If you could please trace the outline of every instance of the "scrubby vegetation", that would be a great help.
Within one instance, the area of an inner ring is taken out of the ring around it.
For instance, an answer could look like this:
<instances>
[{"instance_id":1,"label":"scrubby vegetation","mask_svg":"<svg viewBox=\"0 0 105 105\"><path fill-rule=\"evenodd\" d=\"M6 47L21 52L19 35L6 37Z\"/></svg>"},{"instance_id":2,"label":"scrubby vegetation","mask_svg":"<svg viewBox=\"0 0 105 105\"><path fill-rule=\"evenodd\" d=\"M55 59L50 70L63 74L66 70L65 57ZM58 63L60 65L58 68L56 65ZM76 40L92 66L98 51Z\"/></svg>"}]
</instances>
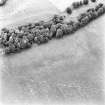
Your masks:
<instances>
[{"instance_id":1,"label":"scrubby vegetation","mask_svg":"<svg viewBox=\"0 0 105 105\"><path fill-rule=\"evenodd\" d=\"M91 0L91 2L96 2L98 0Z\"/></svg>"},{"instance_id":2,"label":"scrubby vegetation","mask_svg":"<svg viewBox=\"0 0 105 105\"><path fill-rule=\"evenodd\" d=\"M6 5L4 4L8 1L6 0L0 0L0 6Z\"/></svg>"},{"instance_id":3,"label":"scrubby vegetation","mask_svg":"<svg viewBox=\"0 0 105 105\"><path fill-rule=\"evenodd\" d=\"M81 1L73 2L72 5L73 9L77 9L83 6L84 5L88 5L89 4L89 0L85 0Z\"/></svg>"},{"instance_id":4,"label":"scrubby vegetation","mask_svg":"<svg viewBox=\"0 0 105 105\"><path fill-rule=\"evenodd\" d=\"M72 14L72 10L69 6L68 8L67 6L66 11L68 14Z\"/></svg>"},{"instance_id":5,"label":"scrubby vegetation","mask_svg":"<svg viewBox=\"0 0 105 105\"><path fill-rule=\"evenodd\" d=\"M46 43L53 38L61 38L66 35L70 35L75 32L82 27L86 26L88 23L97 18L105 13L105 6L101 3L99 3L95 8L91 8L86 11L87 12L82 13L77 17L77 21L74 21L70 20L69 22L65 23L64 20L65 16L54 15L54 16L50 21L46 22L42 21L35 23L30 23L26 25L20 26L14 29L10 29L4 28L1 30L0 41L0 46L4 49L4 53L7 54L14 53L22 51L22 49L26 49L31 47L33 44L34 43L38 45L45 43Z\"/></svg>"},{"instance_id":6,"label":"scrubby vegetation","mask_svg":"<svg viewBox=\"0 0 105 105\"><path fill-rule=\"evenodd\" d=\"M72 3L73 9L76 9L82 6L84 4L81 2L74 2Z\"/></svg>"},{"instance_id":7,"label":"scrubby vegetation","mask_svg":"<svg viewBox=\"0 0 105 105\"><path fill-rule=\"evenodd\" d=\"M90 0L83 0L83 3L84 5L88 5L89 1Z\"/></svg>"},{"instance_id":8,"label":"scrubby vegetation","mask_svg":"<svg viewBox=\"0 0 105 105\"><path fill-rule=\"evenodd\" d=\"M88 5L89 4L89 0L85 0L81 1L77 1L72 3L72 5L66 8L66 13L68 14L72 14L72 11L81 7L84 5Z\"/></svg>"}]
</instances>

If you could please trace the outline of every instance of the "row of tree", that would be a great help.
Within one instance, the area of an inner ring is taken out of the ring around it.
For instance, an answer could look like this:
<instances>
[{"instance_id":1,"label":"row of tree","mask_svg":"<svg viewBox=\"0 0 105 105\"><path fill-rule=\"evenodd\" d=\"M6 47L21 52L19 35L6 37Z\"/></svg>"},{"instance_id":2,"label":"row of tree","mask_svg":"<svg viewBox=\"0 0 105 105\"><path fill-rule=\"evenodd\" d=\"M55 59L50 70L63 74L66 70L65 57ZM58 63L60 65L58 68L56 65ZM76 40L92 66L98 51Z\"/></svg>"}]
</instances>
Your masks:
<instances>
[{"instance_id":1,"label":"row of tree","mask_svg":"<svg viewBox=\"0 0 105 105\"><path fill-rule=\"evenodd\" d=\"M95 8L91 8L87 9L87 11L81 14L77 17L77 21L74 21L70 20L70 21L66 23L64 22L65 16L54 15L54 16L51 20L46 22L42 21L35 23L30 23L26 25L18 26L18 27L14 29L10 29L4 28L1 30L0 41L0 45L4 50L5 54L15 53L18 52L22 51L22 49L26 49L31 47L34 44L40 45L41 44L46 43L50 40L54 38L62 38L62 37L67 35L71 35L75 32L82 27L86 26L86 25L92 21L105 13L105 6L101 3L99 3Z\"/></svg>"},{"instance_id":2,"label":"row of tree","mask_svg":"<svg viewBox=\"0 0 105 105\"><path fill-rule=\"evenodd\" d=\"M83 0L84 1L79 1L73 2L71 6L67 7L66 10L67 14L72 14L72 11L81 7L85 5L88 5L89 4L89 0ZM90 1L94 3L98 0L90 0Z\"/></svg>"}]
</instances>

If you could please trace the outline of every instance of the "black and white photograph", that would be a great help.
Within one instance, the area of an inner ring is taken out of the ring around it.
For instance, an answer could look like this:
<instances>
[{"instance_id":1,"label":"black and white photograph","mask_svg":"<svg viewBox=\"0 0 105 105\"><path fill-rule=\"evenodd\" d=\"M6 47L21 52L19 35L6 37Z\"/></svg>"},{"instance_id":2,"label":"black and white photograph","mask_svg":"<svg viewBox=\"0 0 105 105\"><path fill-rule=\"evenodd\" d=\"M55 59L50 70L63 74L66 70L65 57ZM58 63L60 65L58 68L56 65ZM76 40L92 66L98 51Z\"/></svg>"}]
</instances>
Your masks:
<instances>
[{"instance_id":1,"label":"black and white photograph","mask_svg":"<svg viewBox=\"0 0 105 105\"><path fill-rule=\"evenodd\" d=\"M0 0L0 105L105 105L105 0Z\"/></svg>"}]
</instances>

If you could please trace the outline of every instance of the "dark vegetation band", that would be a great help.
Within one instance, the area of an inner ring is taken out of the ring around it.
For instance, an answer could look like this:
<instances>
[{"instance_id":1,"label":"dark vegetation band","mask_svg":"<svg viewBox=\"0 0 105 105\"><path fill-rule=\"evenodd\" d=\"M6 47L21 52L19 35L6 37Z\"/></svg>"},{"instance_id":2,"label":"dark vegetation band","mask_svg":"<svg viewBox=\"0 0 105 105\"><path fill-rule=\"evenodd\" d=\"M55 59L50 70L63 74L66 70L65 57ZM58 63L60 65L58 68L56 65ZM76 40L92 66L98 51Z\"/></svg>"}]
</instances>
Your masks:
<instances>
[{"instance_id":1,"label":"dark vegetation band","mask_svg":"<svg viewBox=\"0 0 105 105\"><path fill-rule=\"evenodd\" d=\"M76 21L71 20L68 22L64 23L65 16L54 15L52 19L46 22L42 21L35 23L30 23L26 25L18 26L17 28L13 29L4 28L1 30L0 41L0 45L3 49L4 53L7 54L16 53L22 51L24 49L30 48L34 44L40 45L41 44L46 43L50 40L56 38L58 39L68 35L72 35L74 33L79 29L85 26L105 13L105 5L102 3L100 3L93 8L91 8L87 9L84 13L82 13L77 17ZM85 2L88 0L84 0ZM94 1L96 0L92 0L90 1Z\"/></svg>"}]
</instances>

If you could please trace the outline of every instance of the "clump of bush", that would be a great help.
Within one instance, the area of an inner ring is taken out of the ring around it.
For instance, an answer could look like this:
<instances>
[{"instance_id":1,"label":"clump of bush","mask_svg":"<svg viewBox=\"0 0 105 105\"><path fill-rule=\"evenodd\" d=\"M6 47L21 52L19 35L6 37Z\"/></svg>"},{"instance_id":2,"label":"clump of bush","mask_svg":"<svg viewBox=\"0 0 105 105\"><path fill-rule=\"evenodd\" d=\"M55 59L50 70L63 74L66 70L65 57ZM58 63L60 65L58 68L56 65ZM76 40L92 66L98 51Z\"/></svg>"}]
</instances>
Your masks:
<instances>
[{"instance_id":1,"label":"clump of bush","mask_svg":"<svg viewBox=\"0 0 105 105\"><path fill-rule=\"evenodd\" d=\"M76 9L80 8L83 4L82 2L73 2L72 5L73 8Z\"/></svg>"},{"instance_id":2,"label":"clump of bush","mask_svg":"<svg viewBox=\"0 0 105 105\"><path fill-rule=\"evenodd\" d=\"M23 50L31 47L33 43L36 43L38 45L45 43L46 43L53 38L57 38L57 39L61 38L66 35L70 35L75 32L82 27L86 26L88 23L97 18L105 13L105 6L101 3L100 3L94 8L89 8L86 12L82 13L77 17L77 21L74 21L70 20L69 22L65 23L64 20L64 16L54 15L54 16L50 21L46 22L42 21L35 23L30 23L26 25L20 26L19 26L15 29L10 29L4 28L1 30L0 41L0 45L4 50L5 54L7 54L19 52Z\"/></svg>"},{"instance_id":3,"label":"clump of bush","mask_svg":"<svg viewBox=\"0 0 105 105\"><path fill-rule=\"evenodd\" d=\"M67 7L66 10L67 14L72 14L72 9L69 7Z\"/></svg>"},{"instance_id":4,"label":"clump of bush","mask_svg":"<svg viewBox=\"0 0 105 105\"><path fill-rule=\"evenodd\" d=\"M65 17L63 16L58 15L54 15L54 18L53 16L52 20L54 24L61 23L62 23Z\"/></svg>"},{"instance_id":5,"label":"clump of bush","mask_svg":"<svg viewBox=\"0 0 105 105\"><path fill-rule=\"evenodd\" d=\"M79 15L77 19L80 25L80 27L83 27L84 26L93 20L97 18L103 14L105 13L105 5L104 7L102 3L100 4L99 4L94 8L89 8L86 12Z\"/></svg>"},{"instance_id":6,"label":"clump of bush","mask_svg":"<svg viewBox=\"0 0 105 105\"><path fill-rule=\"evenodd\" d=\"M92 3L93 1L93 3L97 1L98 0L91 0Z\"/></svg>"},{"instance_id":7,"label":"clump of bush","mask_svg":"<svg viewBox=\"0 0 105 105\"><path fill-rule=\"evenodd\" d=\"M75 9L77 9L83 6L84 5L88 5L89 1L90 0L84 0L82 1L73 2L72 4L72 7Z\"/></svg>"},{"instance_id":8,"label":"clump of bush","mask_svg":"<svg viewBox=\"0 0 105 105\"><path fill-rule=\"evenodd\" d=\"M4 6L6 4L7 0L0 0L0 6Z\"/></svg>"},{"instance_id":9,"label":"clump of bush","mask_svg":"<svg viewBox=\"0 0 105 105\"><path fill-rule=\"evenodd\" d=\"M84 5L88 5L89 1L90 0L83 0L83 3Z\"/></svg>"},{"instance_id":10,"label":"clump of bush","mask_svg":"<svg viewBox=\"0 0 105 105\"><path fill-rule=\"evenodd\" d=\"M57 28L56 37L56 38L60 38L63 37L63 31L59 28L58 30Z\"/></svg>"}]
</instances>

